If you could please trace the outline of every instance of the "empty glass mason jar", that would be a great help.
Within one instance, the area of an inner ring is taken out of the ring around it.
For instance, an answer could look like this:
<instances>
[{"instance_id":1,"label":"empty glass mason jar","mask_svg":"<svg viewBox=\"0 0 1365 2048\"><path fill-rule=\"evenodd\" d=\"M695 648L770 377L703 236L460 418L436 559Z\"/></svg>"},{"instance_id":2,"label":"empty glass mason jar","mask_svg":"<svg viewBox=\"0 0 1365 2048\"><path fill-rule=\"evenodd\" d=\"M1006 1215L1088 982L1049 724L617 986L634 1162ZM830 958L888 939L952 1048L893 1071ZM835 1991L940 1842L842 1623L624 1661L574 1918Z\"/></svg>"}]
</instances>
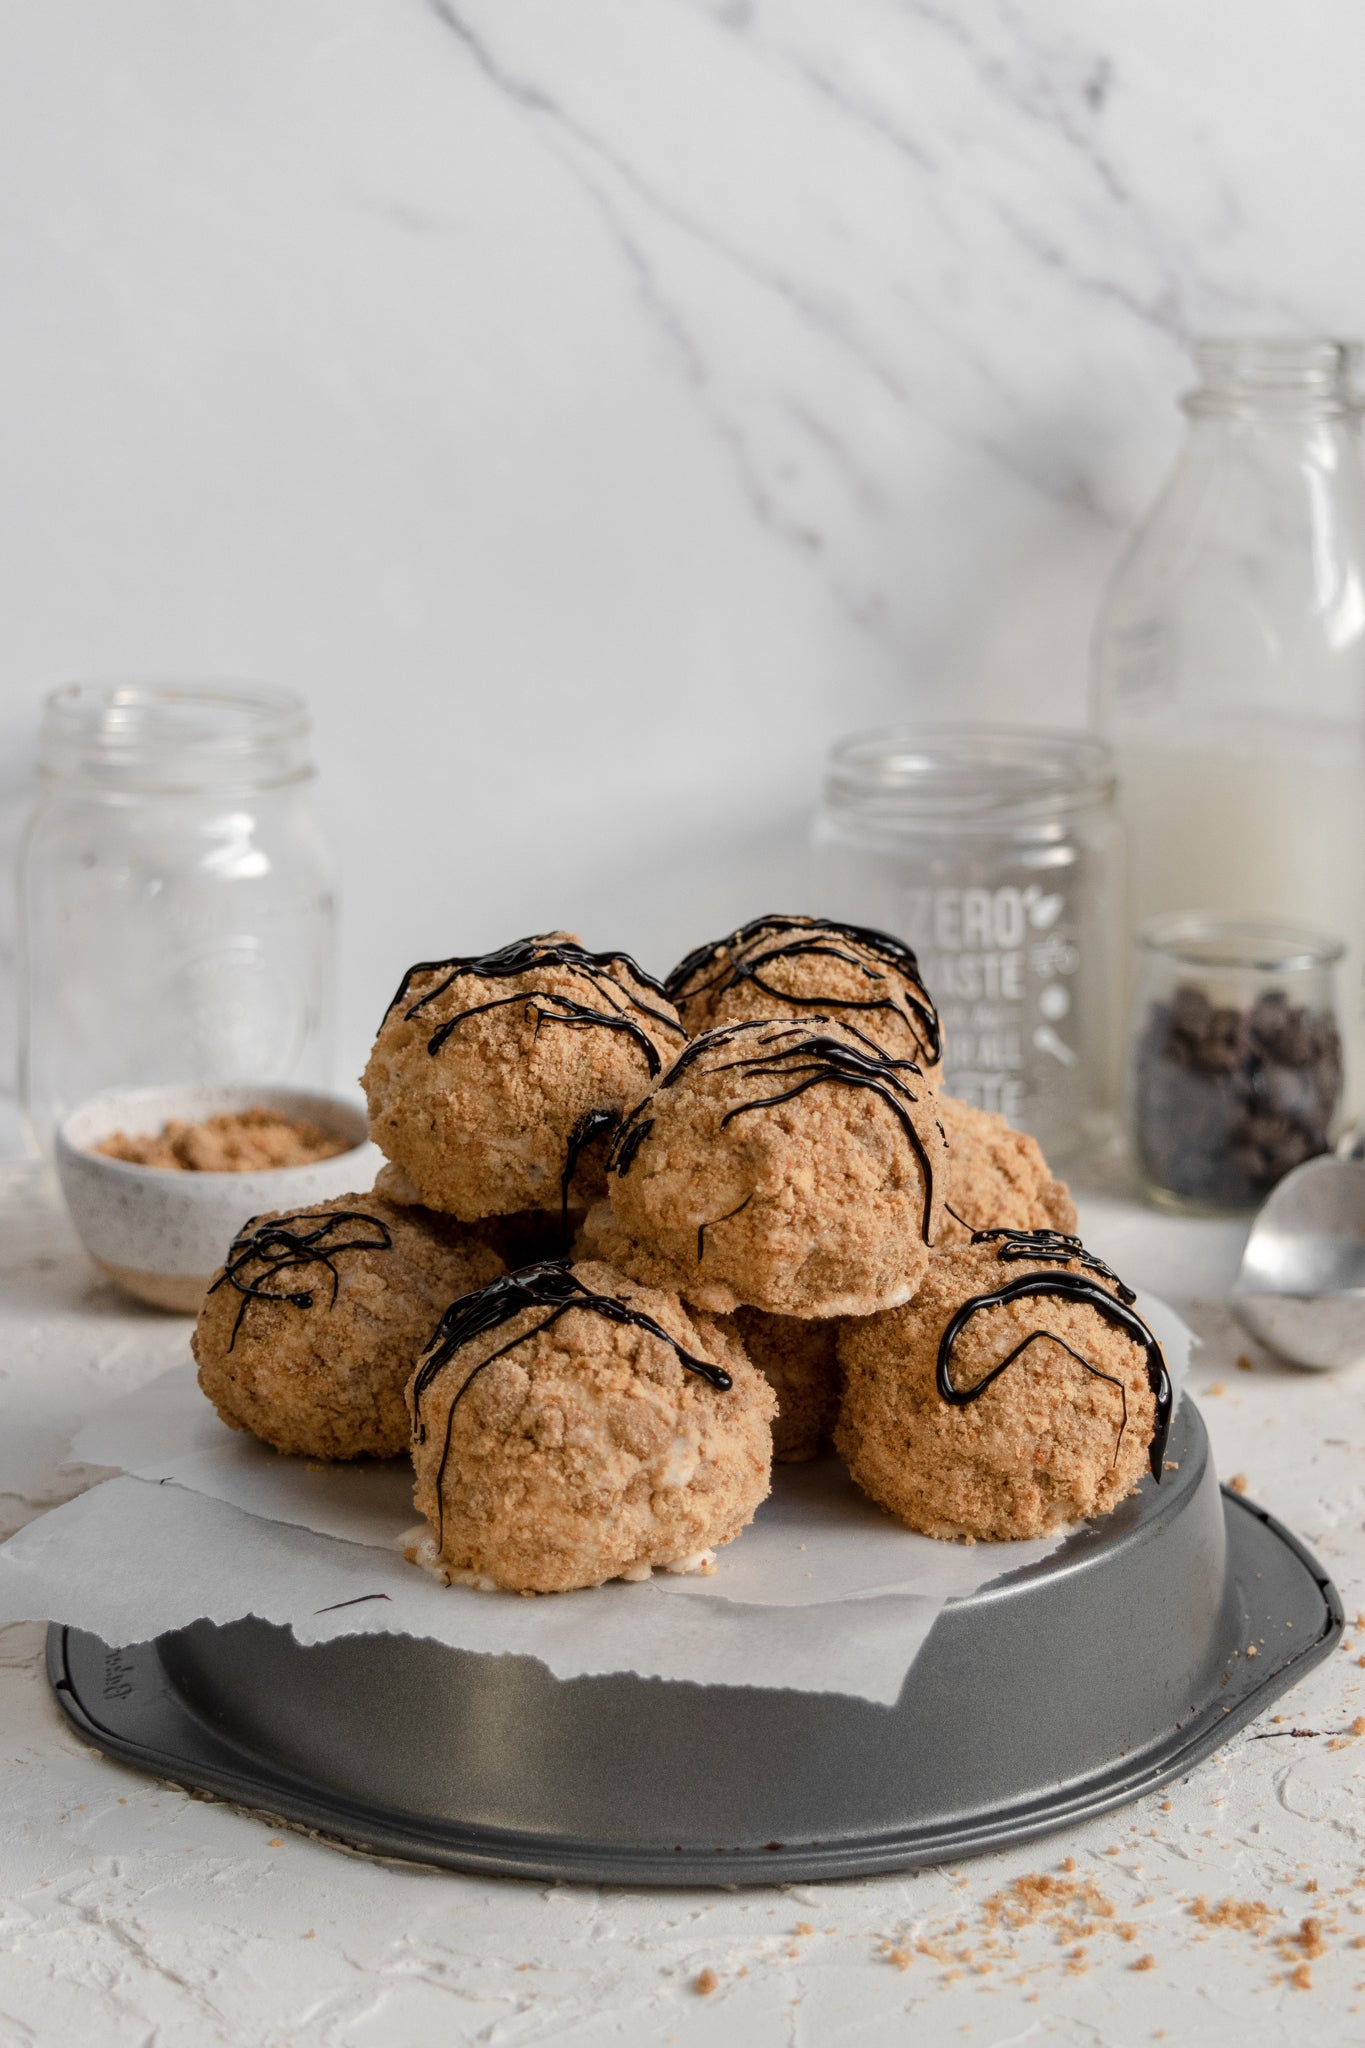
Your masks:
<instances>
[{"instance_id":1,"label":"empty glass mason jar","mask_svg":"<svg viewBox=\"0 0 1365 2048\"><path fill-rule=\"evenodd\" d=\"M312 806L308 711L296 693L252 684L151 682L72 684L49 695L39 742L41 793L19 860L20 1104L33 1148L49 1150L56 1125L78 1103L106 1086L185 1081L283 1081L326 1086L331 1082L335 905L333 870Z\"/></svg>"},{"instance_id":2,"label":"empty glass mason jar","mask_svg":"<svg viewBox=\"0 0 1365 2048\"><path fill-rule=\"evenodd\" d=\"M822 912L889 930L913 945L945 1026L945 1088L1035 1134L1051 1159L1064 1160L1098 1143L1107 1133L1120 950L1121 842L1113 810L1114 777L1107 747L1090 736L996 728L906 727L852 736L832 749L816 837Z\"/></svg>"},{"instance_id":3,"label":"empty glass mason jar","mask_svg":"<svg viewBox=\"0 0 1365 2048\"><path fill-rule=\"evenodd\" d=\"M1201 914L1179 914L1151 920L1140 936L1142 958L1132 1026L1127 1112L1134 1157L1148 1191L1161 1205L1203 1214L1253 1209L1291 1168L1329 1149L1342 1091L1342 1048L1334 980L1343 945L1295 927Z\"/></svg>"}]
</instances>

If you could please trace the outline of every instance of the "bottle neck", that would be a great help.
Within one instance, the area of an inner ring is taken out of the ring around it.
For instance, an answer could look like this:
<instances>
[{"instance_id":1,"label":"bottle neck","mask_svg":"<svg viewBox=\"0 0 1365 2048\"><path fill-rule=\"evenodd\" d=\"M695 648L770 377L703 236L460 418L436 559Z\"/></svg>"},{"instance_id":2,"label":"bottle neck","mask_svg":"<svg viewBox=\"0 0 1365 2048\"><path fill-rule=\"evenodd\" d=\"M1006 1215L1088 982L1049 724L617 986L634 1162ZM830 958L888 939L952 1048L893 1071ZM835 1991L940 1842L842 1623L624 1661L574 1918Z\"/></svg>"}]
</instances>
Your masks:
<instances>
[{"instance_id":1,"label":"bottle neck","mask_svg":"<svg viewBox=\"0 0 1365 2048\"><path fill-rule=\"evenodd\" d=\"M1345 342L1203 342L1196 350L1202 383L1184 402L1192 429L1162 495L1132 543L1107 593L1096 640L1096 707L1102 726L1114 734L1162 736L1178 749L1244 747L1260 753L1301 731L1360 731L1365 724L1365 468L1359 458L1359 402L1353 380L1357 350Z\"/></svg>"},{"instance_id":2,"label":"bottle neck","mask_svg":"<svg viewBox=\"0 0 1365 2048\"><path fill-rule=\"evenodd\" d=\"M1193 350L1201 382L1180 401L1193 420L1232 421L1269 427L1338 421L1354 427L1359 420L1362 401L1354 383L1361 355L1358 343L1334 340L1242 339L1202 339Z\"/></svg>"}]
</instances>

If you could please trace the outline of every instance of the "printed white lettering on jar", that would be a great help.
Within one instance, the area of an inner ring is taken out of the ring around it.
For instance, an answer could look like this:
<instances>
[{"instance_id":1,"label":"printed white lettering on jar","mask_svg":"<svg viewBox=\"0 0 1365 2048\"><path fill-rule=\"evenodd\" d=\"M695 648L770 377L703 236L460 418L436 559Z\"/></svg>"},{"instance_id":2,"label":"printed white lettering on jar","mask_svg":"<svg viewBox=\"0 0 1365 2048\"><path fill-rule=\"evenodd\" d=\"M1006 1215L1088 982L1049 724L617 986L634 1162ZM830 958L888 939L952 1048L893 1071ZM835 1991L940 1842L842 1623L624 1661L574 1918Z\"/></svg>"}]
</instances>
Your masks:
<instances>
[{"instance_id":1,"label":"printed white lettering on jar","mask_svg":"<svg viewBox=\"0 0 1365 2048\"><path fill-rule=\"evenodd\" d=\"M960 891L944 889L934 893L933 918L935 943L944 950L955 952L962 946L962 935Z\"/></svg>"},{"instance_id":2,"label":"printed white lettering on jar","mask_svg":"<svg viewBox=\"0 0 1365 2048\"><path fill-rule=\"evenodd\" d=\"M1027 922L1026 911L1022 892L1015 887L1003 887L994 894L992 927L994 944L1001 949L1015 949L1022 946L1026 934Z\"/></svg>"},{"instance_id":3,"label":"printed white lettering on jar","mask_svg":"<svg viewBox=\"0 0 1365 2048\"><path fill-rule=\"evenodd\" d=\"M962 945L967 948L985 949L991 946L994 926L992 895L988 890L970 887L962 892L962 913L961 917Z\"/></svg>"}]
</instances>

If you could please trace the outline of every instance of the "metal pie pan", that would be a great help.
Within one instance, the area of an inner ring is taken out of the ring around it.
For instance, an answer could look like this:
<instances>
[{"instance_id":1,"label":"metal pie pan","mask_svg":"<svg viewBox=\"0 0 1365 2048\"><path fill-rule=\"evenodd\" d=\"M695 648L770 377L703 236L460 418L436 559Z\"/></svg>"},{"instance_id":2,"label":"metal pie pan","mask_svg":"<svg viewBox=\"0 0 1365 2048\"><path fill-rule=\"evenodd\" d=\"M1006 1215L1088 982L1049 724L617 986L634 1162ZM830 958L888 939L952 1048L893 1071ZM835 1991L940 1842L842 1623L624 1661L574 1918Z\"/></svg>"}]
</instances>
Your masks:
<instances>
[{"instance_id":1,"label":"metal pie pan","mask_svg":"<svg viewBox=\"0 0 1365 2048\"><path fill-rule=\"evenodd\" d=\"M910 1868L1017 1843L1123 1804L1184 1773L1330 1652L1344 1629L1340 1596L1310 1554L1268 1514L1218 1487L1201 1418L1186 1400L1173 1427L1164 1484L1149 1481L1111 1516L1077 1531L1048 1559L945 1607L892 1708L841 1695L692 1685L620 1674L560 1681L533 1659L469 1654L406 1636L367 1636L302 1648L287 1629L250 1619L219 1626L204 1622L146 1644L117 1648L56 1625L49 1633L49 1676L68 1718L109 1755L377 1853L491 1874L654 1886L833 1878Z\"/></svg>"}]
</instances>

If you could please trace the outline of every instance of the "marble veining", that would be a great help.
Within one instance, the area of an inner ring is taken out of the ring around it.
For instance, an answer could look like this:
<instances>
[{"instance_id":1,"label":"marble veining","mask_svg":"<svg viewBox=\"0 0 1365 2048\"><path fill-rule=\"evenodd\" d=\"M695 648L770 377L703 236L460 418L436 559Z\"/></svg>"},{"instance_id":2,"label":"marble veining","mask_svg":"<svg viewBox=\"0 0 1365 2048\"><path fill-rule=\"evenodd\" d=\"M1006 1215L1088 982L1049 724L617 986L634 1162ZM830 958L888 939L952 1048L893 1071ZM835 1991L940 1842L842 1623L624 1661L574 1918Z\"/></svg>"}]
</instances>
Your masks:
<instances>
[{"instance_id":1,"label":"marble veining","mask_svg":"<svg viewBox=\"0 0 1365 2048\"><path fill-rule=\"evenodd\" d=\"M980 714L1043 722L1082 716L1088 630L1103 577L1173 454L1192 330L1365 331L1352 207L1365 153L1354 103L1365 21L1349 0L1325 0L1309 24L1267 4L1058 0L843 0L405 0L317 0L193 13L153 0L118 13L67 0L0 20L0 174L12 199L0 264L10 306L0 404L6 459L7 639L0 675L0 862L13 857L39 689L74 674L250 672L301 684L318 710L328 821L347 854L343 1077L358 1065L386 988L406 959L567 920L661 968L709 929L805 893L801 846L824 747L836 733L898 716ZM584 808L570 773L609 738L614 802ZM8 1065L13 918L0 908L0 1065ZM452 754L480 768L458 810L442 800Z\"/></svg>"}]
</instances>

